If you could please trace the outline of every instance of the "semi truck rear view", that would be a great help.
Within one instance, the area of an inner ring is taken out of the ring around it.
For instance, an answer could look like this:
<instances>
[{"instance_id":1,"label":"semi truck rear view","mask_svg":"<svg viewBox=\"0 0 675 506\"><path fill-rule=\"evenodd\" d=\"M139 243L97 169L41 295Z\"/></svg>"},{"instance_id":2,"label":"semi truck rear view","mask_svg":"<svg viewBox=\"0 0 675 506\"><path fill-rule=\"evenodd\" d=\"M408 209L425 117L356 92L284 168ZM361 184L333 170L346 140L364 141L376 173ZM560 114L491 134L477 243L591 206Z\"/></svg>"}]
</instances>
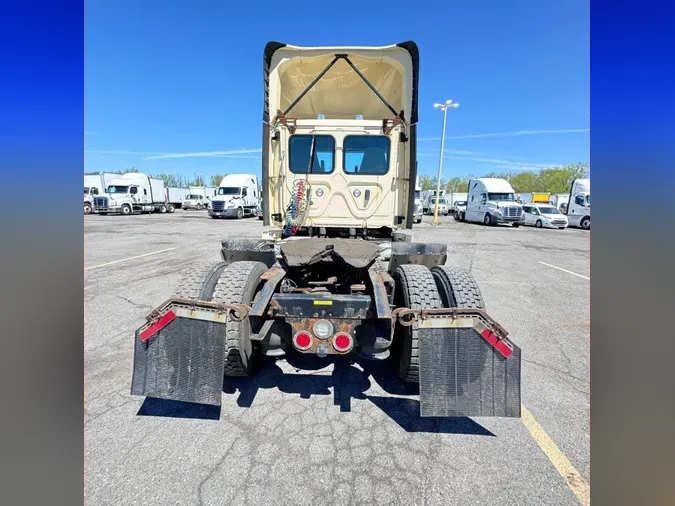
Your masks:
<instances>
[{"instance_id":1,"label":"semi truck rear view","mask_svg":"<svg viewBox=\"0 0 675 506\"><path fill-rule=\"evenodd\" d=\"M223 392L223 377L255 375L264 357L303 356L321 361L347 356L354 361L363 359L387 363L402 382L419 385L420 416L520 416L520 351L504 328L488 314L477 283L469 271L446 264L447 244L414 242L412 232L415 199L419 56L415 42L379 47L299 47L271 41L264 49L264 92L262 165L263 231L261 240L234 238L221 241L219 262L208 261L185 270L173 294L151 312L136 332L132 394L184 401L220 405ZM388 261L380 255L379 244L390 243ZM224 188L245 188L242 183Z\"/></svg>"}]
</instances>

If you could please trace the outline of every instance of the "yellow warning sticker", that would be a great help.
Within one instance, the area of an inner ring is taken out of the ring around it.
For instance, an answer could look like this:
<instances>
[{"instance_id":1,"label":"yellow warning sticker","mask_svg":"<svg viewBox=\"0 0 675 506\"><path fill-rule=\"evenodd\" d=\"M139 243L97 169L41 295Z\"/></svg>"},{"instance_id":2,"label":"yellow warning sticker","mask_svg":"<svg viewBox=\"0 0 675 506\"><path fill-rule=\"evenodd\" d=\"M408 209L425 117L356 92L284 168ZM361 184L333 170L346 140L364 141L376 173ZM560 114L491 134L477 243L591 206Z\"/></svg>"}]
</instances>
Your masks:
<instances>
[{"instance_id":1,"label":"yellow warning sticker","mask_svg":"<svg viewBox=\"0 0 675 506\"><path fill-rule=\"evenodd\" d=\"M334 301L330 300L314 300L313 303L315 305L332 305Z\"/></svg>"}]
</instances>

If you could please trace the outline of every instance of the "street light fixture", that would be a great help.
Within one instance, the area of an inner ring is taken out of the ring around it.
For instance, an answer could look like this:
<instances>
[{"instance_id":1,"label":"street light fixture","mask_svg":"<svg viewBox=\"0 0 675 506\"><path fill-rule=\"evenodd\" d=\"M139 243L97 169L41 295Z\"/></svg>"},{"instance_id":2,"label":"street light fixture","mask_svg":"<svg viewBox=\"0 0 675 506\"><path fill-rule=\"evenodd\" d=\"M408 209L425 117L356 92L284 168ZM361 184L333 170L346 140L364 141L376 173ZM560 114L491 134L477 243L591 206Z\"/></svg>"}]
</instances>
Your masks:
<instances>
[{"instance_id":1,"label":"street light fixture","mask_svg":"<svg viewBox=\"0 0 675 506\"><path fill-rule=\"evenodd\" d=\"M441 143L439 165L437 179L437 188L435 198L434 216L433 223L434 225L438 225L438 211L440 195L441 179L444 150L444 144L446 127L447 109L450 108L457 108L460 104L447 99L444 104L436 103L434 104L434 108L440 108L444 113Z\"/></svg>"}]
</instances>

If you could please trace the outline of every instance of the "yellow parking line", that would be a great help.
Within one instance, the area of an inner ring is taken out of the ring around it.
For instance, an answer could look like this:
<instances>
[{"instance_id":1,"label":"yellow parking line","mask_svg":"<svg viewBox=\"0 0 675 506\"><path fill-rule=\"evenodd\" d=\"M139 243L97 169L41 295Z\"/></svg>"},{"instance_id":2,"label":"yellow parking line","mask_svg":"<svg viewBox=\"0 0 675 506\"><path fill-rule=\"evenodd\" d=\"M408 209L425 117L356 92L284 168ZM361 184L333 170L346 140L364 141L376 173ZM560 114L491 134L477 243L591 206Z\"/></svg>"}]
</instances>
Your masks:
<instances>
[{"instance_id":1,"label":"yellow parking line","mask_svg":"<svg viewBox=\"0 0 675 506\"><path fill-rule=\"evenodd\" d=\"M85 267L85 271L115 264L135 259L149 256L177 249L177 247L169 248L157 251L135 256L122 259L101 264L89 267Z\"/></svg>"},{"instance_id":2,"label":"yellow parking line","mask_svg":"<svg viewBox=\"0 0 675 506\"><path fill-rule=\"evenodd\" d=\"M538 445L549 459L577 497L580 503L585 506L590 505L590 488L587 482L571 463L556 444L550 437L525 406L521 404L522 410L522 421Z\"/></svg>"}]
</instances>

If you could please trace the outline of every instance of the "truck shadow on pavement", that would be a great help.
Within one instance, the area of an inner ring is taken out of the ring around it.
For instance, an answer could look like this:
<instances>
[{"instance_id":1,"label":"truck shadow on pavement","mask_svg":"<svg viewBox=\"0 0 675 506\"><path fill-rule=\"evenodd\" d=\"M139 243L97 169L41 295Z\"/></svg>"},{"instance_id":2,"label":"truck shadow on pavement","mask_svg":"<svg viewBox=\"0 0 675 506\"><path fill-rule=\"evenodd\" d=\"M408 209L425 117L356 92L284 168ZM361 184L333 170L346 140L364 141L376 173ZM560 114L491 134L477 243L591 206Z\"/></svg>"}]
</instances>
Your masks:
<instances>
[{"instance_id":1,"label":"truck shadow on pavement","mask_svg":"<svg viewBox=\"0 0 675 506\"><path fill-rule=\"evenodd\" d=\"M217 420L220 418L221 406L216 406L163 399L147 397L144 401L136 415L139 416L169 417L174 418Z\"/></svg>"},{"instance_id":2,"label":"truck shadow on pavement","mask_svg":"<svg viewBox=\"0 0 675 506\"><path fill-rule=\"evenodd\" d=\"M273 359L266 362L256 376L248 378L225 378L223 390L225 395L237 395L237 406L250 409L260 389L276 389L286 394L297 395L302 399L309 399L314 395L333 395L333 404L343 412L351 412L352 399L368 400L407 432L414 432L494 436L492 432L468 417L420 417L420 401L409 396L418 394L416 385L410 386L400 381L388 363L361 361L356 363L348 357L337 357L331 360L319 360L315 357L289 356L287 363L297 371L316 371L287 373ZM221 412L221 407L147 397L137 413L137 416L147 416L213 420L219 420ZM332 371L324 370L330 364L334 365ZM374 393L367 394L371 387Z\"/></svg>"},{"instance_id":3,"label":"truck shadow on pavement","mask_svg":"<svg viewBox=\"0 0 675 506\"><path fill-rule=\"evenodd\" d=\"M420 405L417 399L366 394L372 387L376 390L395 395L414 395L418 393L416 386L411 387L398 380L388 364L364 362L357 363L363 370L355 366L352 360L347 357L339 357L329 361L303 356L288 358L288 364L299 370L322 370L329 363L333 364L333 370L313 373L286 373L274 362L267 363L254 378L226 378L223 391L227 395L239 394L237 400L238 406L245 408L251 407L259 389L276 389L287 394L299 395L303 399L309 399L313 395L330 395L332 387L333 404L340 407L341 412L351 412L351 399L369 400L407 432L419 432L494 436L494 434L470 418L464 417L447 418L443 417L420 417ZM373 385L372 379L378 385Z\"/></svg>"}]
</instances>

